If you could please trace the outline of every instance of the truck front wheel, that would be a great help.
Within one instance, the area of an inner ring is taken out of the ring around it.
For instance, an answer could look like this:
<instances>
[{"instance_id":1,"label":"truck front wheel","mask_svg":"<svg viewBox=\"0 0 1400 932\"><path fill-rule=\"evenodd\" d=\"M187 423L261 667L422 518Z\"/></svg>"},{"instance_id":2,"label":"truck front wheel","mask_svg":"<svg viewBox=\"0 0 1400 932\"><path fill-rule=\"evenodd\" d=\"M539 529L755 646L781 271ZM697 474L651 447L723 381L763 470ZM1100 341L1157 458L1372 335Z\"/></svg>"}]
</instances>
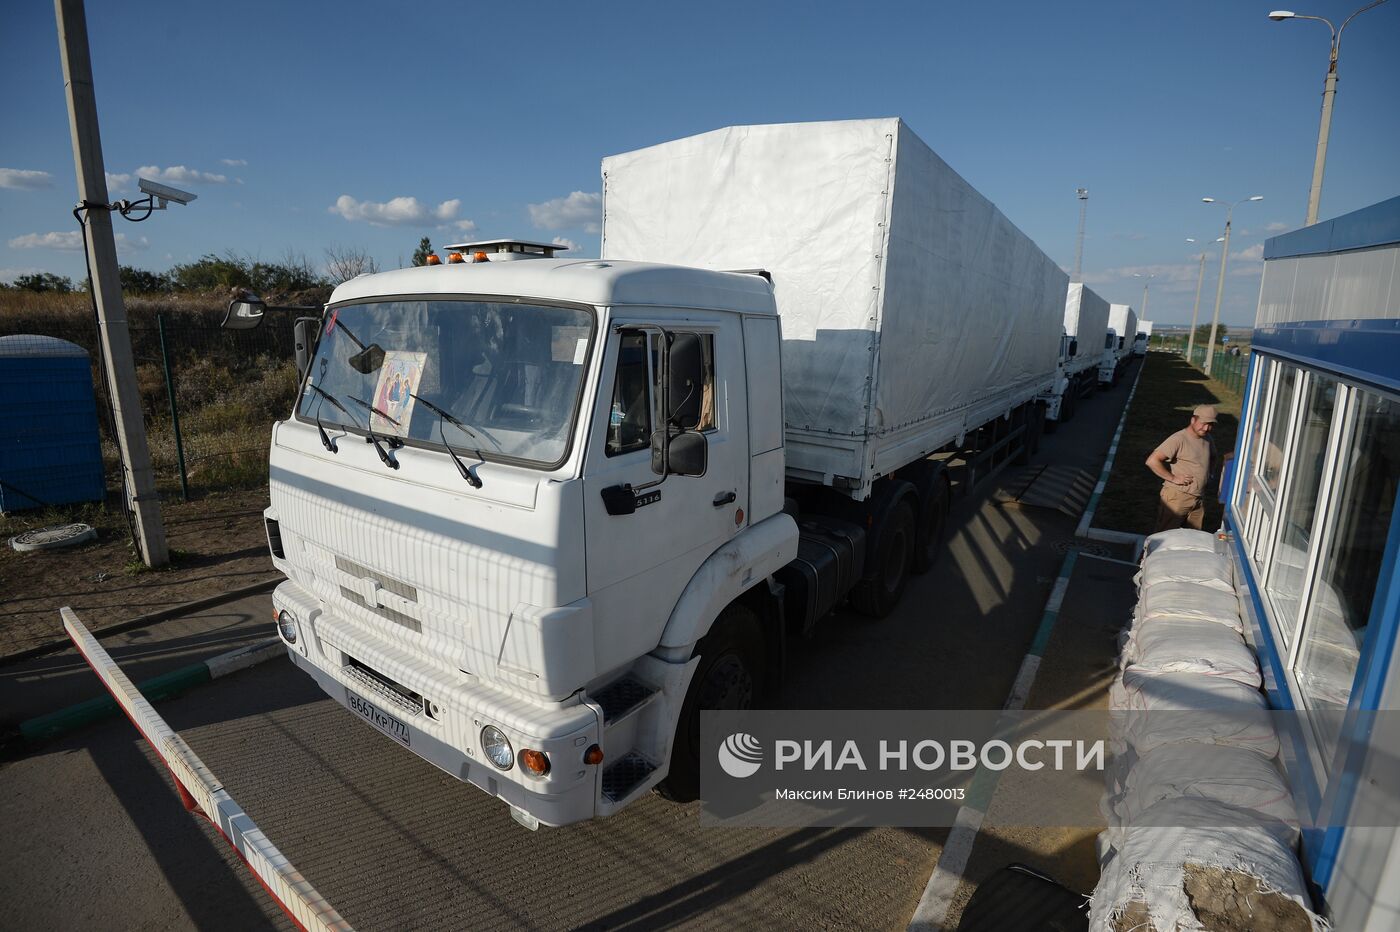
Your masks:
<instances>
[{"instance_id":1,"label":"truck front wheel","mask_svg":"<svg viewBox=\"0 0 1400 932\"><path fill-rule=\"evenodd\" d=\"M736 603L727 607L716 620L710 631L697 643L695 651L701 658L689 686L677 724L668 776L657 788L660 795L675 802L689 802L699 798L700 758L700 712L705 711L738 711L753 708L764 687L766 664L763 633L758 616L747 607Z\"/></svg>"}]
</instances>

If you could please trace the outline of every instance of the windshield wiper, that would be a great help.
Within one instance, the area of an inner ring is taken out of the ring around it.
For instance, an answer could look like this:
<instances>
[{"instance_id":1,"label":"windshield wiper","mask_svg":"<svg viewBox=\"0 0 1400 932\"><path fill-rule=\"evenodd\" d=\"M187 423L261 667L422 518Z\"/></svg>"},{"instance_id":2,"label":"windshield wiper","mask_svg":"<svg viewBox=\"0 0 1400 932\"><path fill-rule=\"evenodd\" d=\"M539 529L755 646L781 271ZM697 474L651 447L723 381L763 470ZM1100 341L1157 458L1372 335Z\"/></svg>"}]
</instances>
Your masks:
<instances>
[{"instance_id":1,"label":"windshield wiper","mask_svg":"<svg viewBox=\"0 0 1400 932\"><path fill-rule=\"evenodd\" d=\"M365 428L367 435L367 442L372 442L379 457L384 464L394 469L399 469L399 464L385 449L380 439L371 428L372 418L367 420ZM396 426L400 426L398 421L388 415L372 404L354 396L350 396L350 400L364 407L374 414L377 414ZM402 439L394 438L389 438L390 447L397 448L403 445Z\"/></svg>"},{"instance_id":2,"label":"windshield wiper","mask_svg":"<svg viewBox=\"0 0 1400 932\"><path fill-rule=\"evenodd\" d=\"M312 414L316 423L322 444L329 452L338 453L338 447L326 432L319 416L319 404L316 412ZM353 416L334 396L309 381L306 386L316 392L325 399L330 401L334 406L353 419Z\"/></svg>"},{"instance_id":3,"label":"windshield wiper","mask_svg":"<svg viewBox=\"0 0 1400 932\"><path fill-rule=\"evenodd\" d=\"M471 472L453 448L446 440L442 424L443 420L450 422L471 437L480 439L473 430L444 409L414 393L410 392L409 395L439 415L439 433L444 447L449 453L461 476L471 487L478 489L482 487L482 480ZM470 450L482 465L486 462L479 449Z\"/></svg>"}]
</instances>

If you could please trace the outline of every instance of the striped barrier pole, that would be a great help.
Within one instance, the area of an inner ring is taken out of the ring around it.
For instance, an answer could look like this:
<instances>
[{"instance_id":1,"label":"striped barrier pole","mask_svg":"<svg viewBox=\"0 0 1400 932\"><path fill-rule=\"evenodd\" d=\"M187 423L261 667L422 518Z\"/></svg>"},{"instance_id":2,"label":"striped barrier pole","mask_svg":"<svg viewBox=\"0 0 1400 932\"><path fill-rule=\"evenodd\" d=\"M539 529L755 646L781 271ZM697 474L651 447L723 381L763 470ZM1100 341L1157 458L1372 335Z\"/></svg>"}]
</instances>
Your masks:
<instances>
[{"instance_id":1,"label":"striped barrier pole","mask_svg":"<svg viewBox=\"0 0 1400 932\"><path fill-rule=\"evenodd\" d=\"M70 607L60 609L64 627L76 647L121 708L169 770L185 809L205 818L216 828L295 924L306 931L347 932L352 928L294 867L251 820L189 746L165 722L84 625Z\"/></svg>"}]
</instances>

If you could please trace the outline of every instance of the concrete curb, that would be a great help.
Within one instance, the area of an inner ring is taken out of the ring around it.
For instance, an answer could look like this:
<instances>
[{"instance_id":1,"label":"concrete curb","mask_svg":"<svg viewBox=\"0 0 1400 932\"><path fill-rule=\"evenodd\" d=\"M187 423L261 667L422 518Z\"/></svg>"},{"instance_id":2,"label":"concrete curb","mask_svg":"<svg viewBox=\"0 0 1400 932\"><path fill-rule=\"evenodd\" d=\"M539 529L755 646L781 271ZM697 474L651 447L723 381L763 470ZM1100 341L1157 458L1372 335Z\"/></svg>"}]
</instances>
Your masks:
<instances>
[{"instance_id":1,"label":"concrete curb","mask_svg":"<svg viewBox=\"0 0 1400 932\"><path fill-rule=\"evenodd\" d=\"M101 638L191 614L264 591L270 591L286 578L280 575L275 577L215 595L182 603L100 629L94 633L94 637ZM67 650L72 646L70 641L64 640L29 648L0 657L0 667Z\"/></svg>"},{"instance_id":2,"label":"concrete curb","mask_svg":"<svg viewBox=\"0 0 1400 932\"><path fill-rule=\"evenodd\" d=\"M178 696L201 684L280 656L284 649L279 637L274 636L149 679L138 685L141 694L153 702ZM16 731L23 744L30 748L65 735L87 725L118 714L122 709L109 694L20 722Z\"/></svg>"}]
</instances>

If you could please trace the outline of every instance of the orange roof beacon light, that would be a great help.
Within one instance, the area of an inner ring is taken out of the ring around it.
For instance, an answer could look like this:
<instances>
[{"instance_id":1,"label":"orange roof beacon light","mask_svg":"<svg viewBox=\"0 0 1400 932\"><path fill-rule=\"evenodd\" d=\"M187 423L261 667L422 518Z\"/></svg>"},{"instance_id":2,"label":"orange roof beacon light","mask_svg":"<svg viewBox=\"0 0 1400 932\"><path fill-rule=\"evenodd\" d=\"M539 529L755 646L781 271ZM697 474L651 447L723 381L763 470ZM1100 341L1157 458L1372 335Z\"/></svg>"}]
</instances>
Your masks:
<instances>
[{"instance_id":1,"label":"orange roof beacon light","mask_svg":"<svg viewBox=\"0 0 1400 932\"><path fill-rule=\"evenodd\" d=\"M488 254L484 251L478 251L473 254L472 261L475 263L488 262Z\"/></svg>"},{"instance_id":2,"label":"orange roof beacon light","mask_svg":"<svg viewBox=\"0 0 1400 932\"><path fill-rule=\"evenodd\" d=\"M448 264L458 264L464 262L464 258L460 252L453 252L448 255Z\"/></svg>"},{"instance_id":3,"label":"orange roof beacon light","mask_svg":"<svg viewBox=\"0 0 1400 932\"><path fill-rule=\"evenodd\" d=\"M440 258L435 254L430 253L426 258L425 264L430 266L442 264Z\"/></svg>"}]
</instances>

